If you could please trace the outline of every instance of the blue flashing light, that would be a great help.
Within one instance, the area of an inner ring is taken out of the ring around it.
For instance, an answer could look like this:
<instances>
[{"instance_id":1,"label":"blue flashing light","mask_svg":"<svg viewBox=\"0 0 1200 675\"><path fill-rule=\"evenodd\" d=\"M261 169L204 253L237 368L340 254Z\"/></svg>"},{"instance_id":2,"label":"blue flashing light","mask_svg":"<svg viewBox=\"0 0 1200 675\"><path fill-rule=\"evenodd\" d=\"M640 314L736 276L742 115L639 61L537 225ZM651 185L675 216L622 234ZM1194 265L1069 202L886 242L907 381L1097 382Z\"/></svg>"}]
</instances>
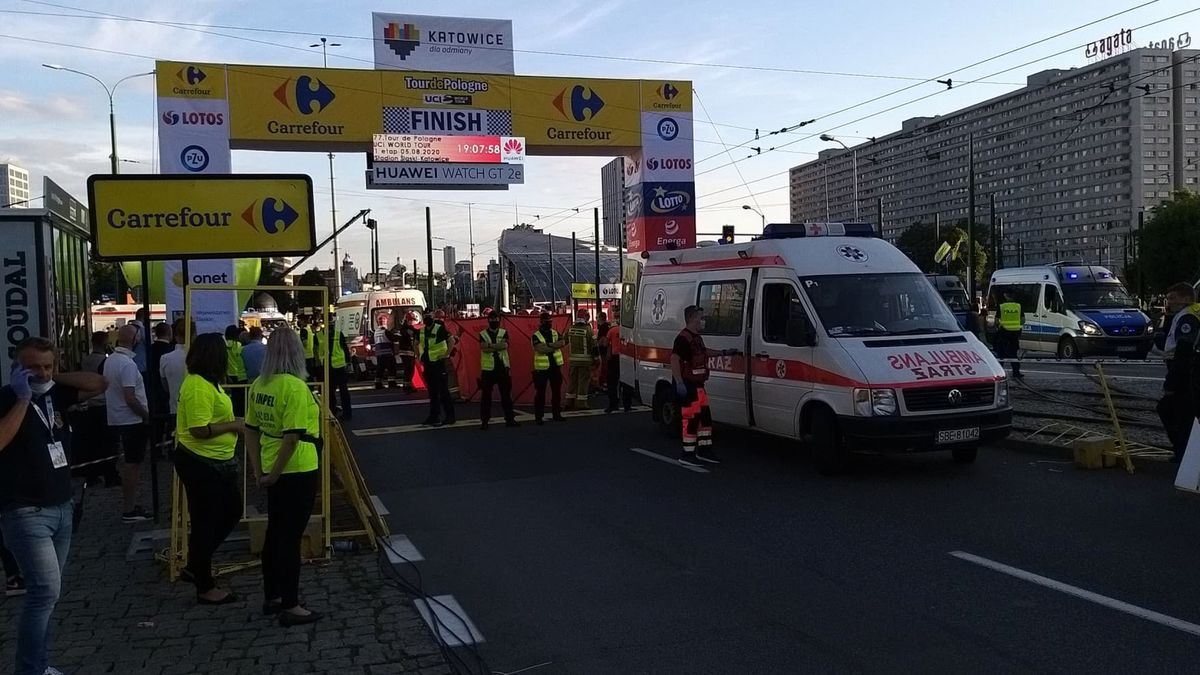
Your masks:
<instances>
[{"instance_id":1,"label":"blue flashing light","mask_svg":"<svg viewBox=\"0 0 1200 675\"><path fill-rule=\"evenodd\" d=\"M773 223L767 225L759 239L782 239L833 236L868 237L876 237L874 226L868 223Z\"/></svg>"},{"instance_id":2,"label":"blue flashing light","mask_svg":"<svg viewBox=\"0 0 1200 675\"><path fill-rule=\"evenodd\" d=\"M1075 280L1079 278L1079 274L1076 272L1068 272L1066 275L1068 280Z\"/></svg>"}]
</instances>

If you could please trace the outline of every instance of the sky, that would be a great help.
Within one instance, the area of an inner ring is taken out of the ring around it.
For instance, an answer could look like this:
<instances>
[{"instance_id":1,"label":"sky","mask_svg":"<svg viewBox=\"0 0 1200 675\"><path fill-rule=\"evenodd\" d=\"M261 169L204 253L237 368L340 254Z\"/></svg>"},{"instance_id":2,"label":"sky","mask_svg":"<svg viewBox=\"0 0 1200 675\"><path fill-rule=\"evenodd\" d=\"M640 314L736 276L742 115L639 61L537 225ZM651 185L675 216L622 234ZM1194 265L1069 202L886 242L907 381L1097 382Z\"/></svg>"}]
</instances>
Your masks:
<instances>
[{"instance_id":1,"label":"sky","mask_svg":"<svg viewBox=\"0 0 1200 675\"><path fill-rule=\"evenodd\" d=\"M44 174L83 199L88 174L108 172L109 141L105 94L97 83L78 75L40 67L49 62L91 73L106 83L154 69L154 59L297 66L319 65L321 50L308 47L323 35L343 45L329 50L330 67L372 68L371 11L512 19L517 75L693 80L698 232L715 233L728 223L747 235L761 229L759 215L741 207L750 204L772 222L788 221L788 168L814 159L818 151L836 146L818 139L825 132L851 144L898 130L904 119L941 114L1020 88L1028 75L1046 69L1085 66L1084 44L1130 27L1136 47L1191 31L1200 45L1200 9L1193 0L1014 0L992 3L937 0L844 0L840 2L619 0L385 2L278 0L127 0L123 2L0 0L0 163L11 161L29 170L36 197ZM473 234L476 270L494 258L501 230L526 221L560 236L592 237L592 208L600 204L600 169L609 157L529 157L524 184L503 192L366 191L364 184L365 154L344 152L335 158L335 194L339 222L368 207L381 227L381 261L424 259L424 207L431 206L437 246L452 245L464 260ZM148 173L157 170L153 77L126 80L114 94L122 173ZM313 176L319 236L332 232L328 159L321 153L233 151L234 172L300 172ZM339 241L364 272L371 244L365 227L355 225ZM334 263L329 246L312 259L325 267ZM807 120L817 121L787 134L765 135ZM955 81L952 90L931 80L948 77Z\"/></svg>"}]
</instances>

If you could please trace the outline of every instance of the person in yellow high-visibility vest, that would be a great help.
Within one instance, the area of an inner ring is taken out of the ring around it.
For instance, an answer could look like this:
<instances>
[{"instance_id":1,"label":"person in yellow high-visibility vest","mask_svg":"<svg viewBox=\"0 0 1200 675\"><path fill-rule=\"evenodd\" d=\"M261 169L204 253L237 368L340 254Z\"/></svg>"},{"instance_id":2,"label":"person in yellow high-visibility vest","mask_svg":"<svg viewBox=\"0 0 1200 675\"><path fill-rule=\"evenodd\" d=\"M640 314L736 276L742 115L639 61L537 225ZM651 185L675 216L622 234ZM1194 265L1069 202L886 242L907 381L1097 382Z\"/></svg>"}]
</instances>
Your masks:
<instances>
[{"instance_id":1,"label":"person in yellow high-visibility vest","mask_svg":"<svg viewBox=\"0 0 1200 675\"><path fill-rule=\"evenodd\" d=\"M433 426L454 425L456 420L454 404L450 394L447 372L453 340L444 325L445 315L444 310L437 310L428 318L419 334L418 343L423 372L430 403L430 412L422 425Z\"/></svg>"},{"instance_id":2,"label":"person in yellow high-visibility vest","mask_svg":"<svg viewBox=\"0 0 1200 675\"><path fill-rule=\"evenodd\" d=\"M351 421L353 413L348 383L349 381L347 367L350 360L349 349L344 335L335 329L326 349L325 344L325 336L322 332L316 335L316 352L318 361L322 363L328 358L329 368L330 390L327 394L331 412L343 421ZM335 392L340 400L340 407L335 400ZM323 377L319 373L318 378Z\"/></svg>"},{"instance_id":3,"label":"person in yellow high-visibility vest","mask_svg":"<svg viewBox=\"0 0 1200 675\"><path fill-rule=\"evenodd\" d=\"M486 430L489 425L491 414L493 388L498 387L506 426L517 427L511 394L511 366L509 354L509 339L506 330L501 327L501 313L493 309L488 316L488 328L480 332L481 372L480 382L481 402L481 428Z\"/></svg>"},{"instance_id":4,"label":"person in yellow high-visibility vest","mask_svg":"<svg viewBox=\"0 0 1200 675\"><path fill-rule=\"evenodd\" d=\"M1015 300L1011 293L1005 293L1003 300L998 309L998 330L996 334L996 352L998 357L1002 359L1017 359L1023 324L1023 312L1021 304ZM1011 365L1014 377L1019 379L1023 377L1021 373L1019 361L1014 360Z\"/></svg>"},{"instance_id":5,"label":"person in yellow high-visibility vest","mask_svg":"<svg viewBox=\"0 0 1200 675\"><path fill-rule=\"evenodd\" d=\"M554 421L564 421L561 411L562 367L564 363L562 349L566 342L552 327L552 317L547 311L540 314L540 327L532 336L532 341L534 368L533 376L535 391L534 411L536 424L543 425L547 384L551 390L551 408Z\"/></svg>"}]
</instances>

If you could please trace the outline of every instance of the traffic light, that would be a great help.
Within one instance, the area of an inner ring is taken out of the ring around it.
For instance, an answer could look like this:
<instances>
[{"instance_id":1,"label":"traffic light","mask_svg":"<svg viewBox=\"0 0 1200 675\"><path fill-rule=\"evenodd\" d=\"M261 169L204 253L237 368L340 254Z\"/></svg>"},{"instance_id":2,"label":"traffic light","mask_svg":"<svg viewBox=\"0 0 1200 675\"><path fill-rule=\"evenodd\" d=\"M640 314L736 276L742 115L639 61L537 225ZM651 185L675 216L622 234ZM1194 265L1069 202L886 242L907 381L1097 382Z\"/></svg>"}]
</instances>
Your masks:
<instances>
[{"instance_id":1,"label":"traffic light","mask_svg":"<svg viewBox=\"0 0 1200 675\"><path fill-rule=\"evenodd\" d=\"M721 244L734 244L734 231L735 229L733 225L724 225L722 228L722 233L719 242Z\"/></svg>"}]
</instances>

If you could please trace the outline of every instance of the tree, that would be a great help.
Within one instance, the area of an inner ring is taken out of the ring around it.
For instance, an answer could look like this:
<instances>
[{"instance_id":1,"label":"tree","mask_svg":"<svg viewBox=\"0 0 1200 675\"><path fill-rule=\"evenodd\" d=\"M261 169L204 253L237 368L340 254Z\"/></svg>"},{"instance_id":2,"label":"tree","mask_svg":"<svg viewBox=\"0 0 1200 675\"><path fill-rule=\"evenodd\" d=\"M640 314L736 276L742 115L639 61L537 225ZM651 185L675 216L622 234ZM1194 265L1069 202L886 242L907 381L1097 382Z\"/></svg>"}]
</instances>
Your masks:
<instances>
[{"instance_id":1,"label":"tree","mask_svg":"<svg viewBox=\"0 0 1200 675\"><path fill-rule=\"evenodd\" d=\"M940 238L935 236L934 224L917 223L907 228L897 241L896 246L924 272L929 273L953 274L965 279L967 268L967 234L963 227L957 226L944 228ZM977 282L984 277L988 266L987 248L978 238L975 243L975 273ZM936 255L944 243L950 249L942 263L936 262Z\"/></svg>"},{"instance_id":2,"label":"tree","mask_svg":"<svg viewBox=\"0 0 1200 675\"><path fill-rule=\"evenodd\" d=\"M1157 293L1176 283L1185 282L1192 284L1200 277L1200 194L1187 190L1180 190L1175 193L1171 199L1154 208L1151 217L1140 232L1137 256L1129 267L1143 275L1147 291ZM1136 284L1132 277L1125 282Z\"/></svg>"},{"instance_id":3,"label":"tree","mask_svg":"<svg viewBox=\"0 0 1200 675\"><path fill-rule=\"evenodd\" d=\"M283 270L282 266L271 264L270 259L263 259L258 286L282 286L286 285L284 277L281 273ZM271 291L270 294L275 300L279 311L283 313L295 312L298 308L293 293L285 291Z\"/></svg>"},{"instance_id":4,"label":"tree","mask_svg":"<svg viewBox=\"0 0 1200 675\"><path fill-rule=\"evenodd\" d=\"M321 271L316 268L312 268L301 275L296 282L296 286L303 286L316 287L327 286L326 281ZM317 291L296 291L296 302L301 307L320 307L322 303L321 293Z\"/></svg>"},{"instance_id":5,"label":"tree","mask_svg":"<svg viewBox=\"0 0 1200 675\"><path fill-rule=\"evenodd\" d=\"M119 265L115 263L89 262L91 301L96 302L100 301L101 296L108 295L113 297L117 303L123 303L125 299L120 292L121 280Z\"/></svg>"}]
</instances>

